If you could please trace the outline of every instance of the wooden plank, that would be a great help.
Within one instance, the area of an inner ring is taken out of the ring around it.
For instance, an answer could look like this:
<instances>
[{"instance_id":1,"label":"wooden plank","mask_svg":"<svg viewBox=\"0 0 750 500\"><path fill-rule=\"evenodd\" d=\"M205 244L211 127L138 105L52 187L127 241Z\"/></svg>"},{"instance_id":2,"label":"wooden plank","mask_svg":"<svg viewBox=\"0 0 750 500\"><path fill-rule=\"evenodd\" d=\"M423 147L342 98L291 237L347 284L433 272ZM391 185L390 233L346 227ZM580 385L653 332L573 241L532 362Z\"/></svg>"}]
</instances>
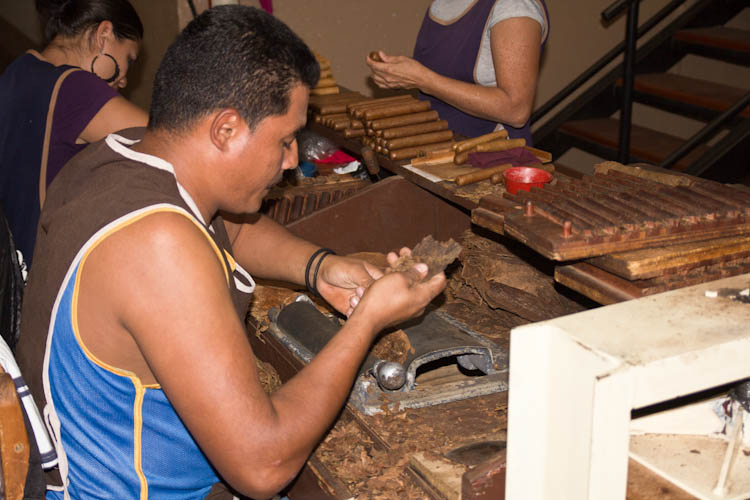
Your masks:
<instances>
[{"instance_id":1,"label":"wooden plank","mask_svg":"<svg viewBox=\"0 0 750 500\"><path fill-rule=\"evenodd\" d=\"M642 297L641 290L628 281L585 263L578 263L564 266L556 266L555 271L555 281L576 291L600 304L607 305Z\"/></svg>"},{"instance_id":2,"label":"wooden plank","mask_svg":"<svg viewBox=\"0 0 750 500\"><path fill-rule=\"evenodd\" d=\"M716 111L725 111L742 98L746 92L744 89L671 73L651 73L636 75L633 88L636 91ZM750 108L746 107L739 115L746 117L750 116ZM622 81L618 79L618 85L622 86Z\"/></svg>"},{"instance_id":3,"label":"wooden plank","mask_svg":"<svg viewBox=\"0 0 750 500\"><path fill-rule=\"evenodd\" d=\"M586 262L629 280L652 278L667 273L676 273L698 267L725 262L735 259L750 256L750 236L738 236L732 237L685 243L665 247L637 250L630 252L616 253L593 258Z\"/></svg>"},{"instance_id":4,"label":"wooden plank","mask_svg":"<svg viewBox=\"0 0 750 500\"><path fill-rule=\"evenodd\" d=\"M633 124L631 131L631 156L653 163L658 164L684 143L683 139L658 131ZM560 128L561 131L570 135L600 144L615 150L619 148L619 121L611 118L599 118L597 119L577 120L564 123ZM685 169L708 150L707 146L700 145L677 162L674 169L680 171Z\"/></svg>"},{"instance_id":5,"label":"wooden plank","mask_svg":"<svg viewBox=\"0 0 750 500\"><path fill-rule=\"evenodd\" d=\"M439 456L422 452L419 452L412 455L410 459L410 465L447 500L461 500L462 476L466 471L466 467Z\"/></svg>"},{"instance_id":6,"label":"wooden plank","mask_svg":"<svg viewBox=\"0 0 750 500\"><path fill-rule=\"evenodd\" d=\"M744 52L750 52L750 31L722 26L713 26L711 27L699 28L683 30L679 31L674 35L674 39L685 42L704 45L718 48Z\"/></svg>"},{"instance_id":7,"label":"wooden plank","mask_svg":"<svg viewBox=\"0 0 750 500\"><path fill-rule=\"evenodd\" d=\"M25 427L24 420L15 386L10 375L1 372L0 377L0 460L2 464L2 476L5 500L22 500L29 462L29 442Z\"/></svg>"}]
</instances>

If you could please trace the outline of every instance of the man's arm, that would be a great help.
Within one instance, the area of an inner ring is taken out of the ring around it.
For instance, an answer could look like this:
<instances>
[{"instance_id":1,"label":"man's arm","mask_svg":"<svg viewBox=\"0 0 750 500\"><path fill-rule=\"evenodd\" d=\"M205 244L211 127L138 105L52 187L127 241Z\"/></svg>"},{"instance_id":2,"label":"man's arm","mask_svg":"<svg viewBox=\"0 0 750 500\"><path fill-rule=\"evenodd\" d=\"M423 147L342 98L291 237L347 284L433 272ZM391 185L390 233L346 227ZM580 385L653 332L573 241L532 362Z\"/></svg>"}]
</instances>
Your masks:
<instances>
[{"instance_id":1,"label":"man's arm","mask_svg":"<svg viewBox=\"0 0 750 500\"><path fill-rule=\"evenodd\" d=\"M86 343L107 362L107 348L97 349L96 336L111 338L106 325L119 325L130 335L150 372L138 374L146 381L152 373L210 461L232 486L250 496L265 497L274 494L294 477L344 403L356 372L377 332L389 324L417 315L445 285L445 277L441 274L422 284L425 270L390 274L372 284L345 325L313 361L272 396L265 394L259 382L254 359L243 326L232 305L223 268L208 241L189 219L177 214L151 215L107 238L89 257L80 302L82 334ZM294 255L294 250L275 248L276 261L280 254ZM114 346L110 356L126 356Z\"/></svg>"},{"instance_id":2,"label":"man's arm","mask_svg":"<svg viewBox=\"0 0 750 500\"><path fill-rule=\"evenodd\" d=\"M309 259L319 247L294 235L285 228L266 216L256 214L248 217L247 222L241 224L225 220L225 224L237 262L254 276L285 281L301 285L305 284L305 273ZM328 255L321 263L315 284L311 281L315 278L314 271L319 259L314 259L308 278L312 284L330 304L340 312L348 316L366 288L375 280L382 276L382 272L375 267L361 260Z\"/></svg>"}]
</instances>

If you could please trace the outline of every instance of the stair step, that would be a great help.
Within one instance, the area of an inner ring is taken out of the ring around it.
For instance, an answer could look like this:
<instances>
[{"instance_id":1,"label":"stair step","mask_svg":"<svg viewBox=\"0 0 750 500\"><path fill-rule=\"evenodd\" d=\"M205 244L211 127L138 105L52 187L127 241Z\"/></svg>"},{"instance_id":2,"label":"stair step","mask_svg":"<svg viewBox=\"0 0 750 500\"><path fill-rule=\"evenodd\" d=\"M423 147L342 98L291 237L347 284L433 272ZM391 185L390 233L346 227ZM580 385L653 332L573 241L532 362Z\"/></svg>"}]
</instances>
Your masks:
<instances>
[{"instance_id":1,"label":"stair step","mask_svg":"<svg viewBox=\"0 0 750 500\"><path fill-rule=\"evenodd\" d=\"M640 93L710 110L722 112L728 109L744 96L747 90L704 80L670 73L649 73L635 76L634 85L634 90ZM739 116L750 117L750 106L741 112ZM618 79L617 85L622 87L622 79Z\"/></svg>"},{"instance_id":2,"label":"stair step","mask_svg":"<svg viewBox=\"0 0 750 500\"><path fill-rule=\"evenodd\" d=\"M682 30L675 33L674 38L681 41L694 44L706 45L717 48L741 52L750 53L750 31L722 26L713 26L711 27L699 28Z\"/></svg>"},{"instance_id":3,"label":"stair step","mask_svg":"<svg viewBox=\"0 0 750 500\"><path fill-rule=\"evenodd\" d=\"M658 164L665 159L685 141L681 138L633 124L631 129L630 144L630 156L639 160L654 164ZM617 151L619 144L619 120L610 118L591 119L570 121L563 124L560 128L561 132L590 143L600 144L613 151ZM694 161L704 154L709 148L704 145L700 145L674 165L675 170L684 170Z\"/></svg>"}]
</instances>

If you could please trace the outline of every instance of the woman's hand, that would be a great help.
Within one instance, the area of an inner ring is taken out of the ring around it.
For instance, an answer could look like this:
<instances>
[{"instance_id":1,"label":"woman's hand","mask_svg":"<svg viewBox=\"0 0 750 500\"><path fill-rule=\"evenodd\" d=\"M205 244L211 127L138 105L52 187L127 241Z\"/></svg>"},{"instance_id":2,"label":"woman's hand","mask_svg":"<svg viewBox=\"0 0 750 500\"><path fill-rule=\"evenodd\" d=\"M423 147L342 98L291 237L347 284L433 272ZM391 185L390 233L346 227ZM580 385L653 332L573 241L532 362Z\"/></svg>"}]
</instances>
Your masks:
<instances>
[{"instance_id":1,"label":"woman's hand","mask_svg":"<svg viewBox=\"0 0 750 500\"><path fill-rule=\"evenodd\" d=\"M368 55L366 62L371 67L373 81L381 88L400 89L422 88L422 82L424 82L430 70L412 58L404 56L391 56L386 54L382 51L377 51L383 62L379 62L373 59Z\"/></svg>"}]
</instances>

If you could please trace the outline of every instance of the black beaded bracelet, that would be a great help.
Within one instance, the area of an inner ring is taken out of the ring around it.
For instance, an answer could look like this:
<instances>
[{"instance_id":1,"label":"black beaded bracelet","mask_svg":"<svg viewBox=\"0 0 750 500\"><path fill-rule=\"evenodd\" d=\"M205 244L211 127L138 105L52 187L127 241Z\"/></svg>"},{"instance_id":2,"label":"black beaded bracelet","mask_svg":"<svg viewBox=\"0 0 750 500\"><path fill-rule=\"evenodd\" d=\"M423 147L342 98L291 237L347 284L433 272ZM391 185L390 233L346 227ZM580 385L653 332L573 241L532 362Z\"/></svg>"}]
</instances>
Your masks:
<instances>
[{"instance_id":1,"label":"black beaded bracelet","mask_svg":"<svg viewBox=\"0 0 750 500\"><path fill-rule=\"evenodd\" d=\"M319 295L316 284L317 280L317 277L321 263L326 256L330 254L336 254L333 250L326 248L320 248L314 252L309 259L305 271L305 285L308 290L313 293ZM315 267L311 284L310 277L310 269L318 256L320 256Z\"/></svg>"}]
</instances>

